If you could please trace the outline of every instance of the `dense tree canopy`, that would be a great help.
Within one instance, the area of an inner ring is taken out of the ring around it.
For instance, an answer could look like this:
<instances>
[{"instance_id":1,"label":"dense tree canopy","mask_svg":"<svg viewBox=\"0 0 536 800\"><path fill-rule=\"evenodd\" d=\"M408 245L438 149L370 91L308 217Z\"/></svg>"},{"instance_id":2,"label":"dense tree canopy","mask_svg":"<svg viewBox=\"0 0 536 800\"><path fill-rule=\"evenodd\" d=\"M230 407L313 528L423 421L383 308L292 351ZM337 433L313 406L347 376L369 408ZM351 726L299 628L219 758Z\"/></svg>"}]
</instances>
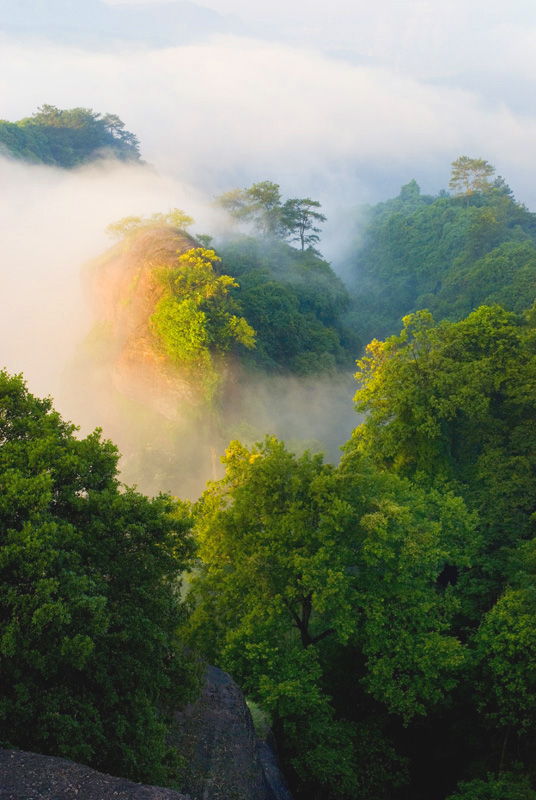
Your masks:
<instances>
[{"instance_id":1,"label":"dense tree canopy","mask_svg":"<svg viewBox=\"0 0 536 800\"><path fill-rule=\"evenodd\" d=\"M536 216L514 200L511 191L501 178L471 187L470 205L460 196L450 197L442 192L437 198L421 194L415 180L403 187L398 197L364 210L364 228L360 231L359 242L349 257L348 269L352 282L353 306L348 322L358 335L363 346L374 337L390 335L398 331L403 316L426 307L437 319L461 320L480 305L498 303L509 310L522 311L531 306L535 298L534 281L536 277Z\"/></svg>"},{"instance_id":2,"label":"dense tree canopy","mask_svg":"<svg viewBox=\"0 0 536 800\"><path fill-rule=\"evenodd\" d=\"M464 679L471 688L475 719L486 723L478 735L489 742L490 767L501 772L520 763L534 777L533 745L535 676L533 670L533 654L536 640L533 623L534 597L534 519L536 488L535 436L536 428L536 351L532 312L524 318L497 307L482 307L460 322L435 324L428 311L406 317L402 333L383 342L373 341L359 364L357 408L368 416L356 430L348 449L371 457L378 467L405 476L426 487L454 489L477 515L478 553L470 569L461 569L458 560L450 573L460 590L459 631L471 649L473 665ZM483 780L463 788L470 797L511 796L490 794ZM460 716L469 724L470 704ZM507 779L515 787L514 777Z\"/></svg>"},{"instance_id":3,"label":"dense tree canopy","mask_svg":"<svg viewBox=\"0 0 536 800\"><path fill-rule=\"evenodd\" d=\"M534 458L536 351L532 312L522 317L495 306L480 308L461 321L436 324L428 311L408 316L401 335L373 342L360 364L357 408L367 415L346 446L340 467L325 466L319 457L294 457L275 439L250 449L233 442L225 457L226 478L211 485L196 508L196 530L202 562L191 595L193 613L185 634L195 646L236 675L247 692L269 712L297 797L381 799L530 797L535 776L536 674L534 506L536 472Z\"/></svg>"},{"instance_id":4,"label":"dense tree canopy","mask_svg":"<svg viewBox=\"0 0 536 800\"><path fill-rule=\"evenodd\" d=\"M136 161L140 160L139 145L137 137L125 129L125 125L116 114L107 114L103 115L86 108L76 108L68 110L60 110L54 106L45 104L30 117L15 123L0 120L0 153L34 163L48 164L66 168L71 168L104 157L112 157L127 161Z\"/></svg>"},{"instance_id":5,"label":"dense tree canopy","mask_svg":"<svg viewBox=\"0 0 536 800\"><path fill-rule=\"evenodd\" d=\"M232 290L242 309L242 313L257 333L257 344L255 349L244 355L244 362L267 371L292 372L303 375L335 372L339 367L350 366L357 347L350 331L342 324L342 317L349 301L347 290L328 264L310 250L301 252L280 241L265 242L249 237L238 237L223 243L219 248L224 270L236 277L239 287Z\"/></svg>"},{"instance_id":6,"label":"dense tree canopy","mask_svg":"<svg viewBox=\"0 0 536 800\"><path fill-rule=\"evenodd\" d=\"M0 374L0 747L15 747L72 758L111 772L147 782L170 782L180 763L166 745L166 711L191 698L197 687L197 668L180 644L175 632L185 613L179 598L180 575L192 553L188 509L163 495L151 501L133 490L122 490L117 478L117 452L111 443L101 441L98 431L83 440L75 437L75 429L52 410L50 401L33 398L20 378Z\"/></svg>"},{"instance_id":7,"label":"dense tree canopy","mask_svg":"<svg viewBox=\"0 0 536 800\"><path fill-rule=\"evenodd\" d=\"M174 362L199 373L209 397L214 393L218 382L218 373L213 361L214 356L226 353L233 342L250 349L255 346L255 332L242 316L237 316L240 308L230 295L230 289L238 284L228 275L217 275L213 265L222 260L211 250L197 248L180 255L176 269L163 268L159 273L160 280L166 287L166 292L157 305L152 318L153 326L164 346L166 353Z\"/></svg>"},{"instance_id":8,"label":"dense tree canopy","mask_svg":"<svg viewBox=\"0 0 536 800\"><path fill-rule=\"evenodd\" d=\"M436 485L454 483L486 517L496 530L493 538L505 545L512 539L529 534L535 494L536 464L532 458L536 421L534 401L536 386L535 330L523 319L497 306L482 307L460 322L435 325L429 311L405 317L403 332L383 342L372 341L366 356L358 362L360 387L356 398L358 411L367 412L367 420L355 430L354 439L359 449L370 454L381 465Z\"/></svg>"},{"instance_id":9,"label":"dense tree canopy","mask_svg":"<svg viewBox=\"0 0 536 800\"><path fill-rule=\"evenodd\" d=\"M362 416L337 467L323 462L321 455L295 455L273 436L251 447L232 441L223 459L225 477L211 483L192 511L197 555L185 612L177 595L178 573L193 553L187 509L164 496L151 501L117 485L115 450L95 434L80 442L49 406L28 394L21 381L2 374L0 416L0 590L0 712L13 736L0 741L120 766L124 774L166 780L165 705L186 698L196 680L176 635L204 656L231 672L252 700L270 715L281 758L298 800L532 800L536 795L536 455L536 217L520 204L486 161L462 157L453 163L453 196L424 197L414 180L396 198L369 210L358 257L352 308L346 287L315 251L319 205L311 199L282 201L279 185L267 181L218 198L233 217L257 226L260 237L231 235L214 250L195 248L180 256L175 267L154 270L165 289L151 324L172 361L202 372L214 386L216 360L233 356L253 370L330 375L359 352L348 325L364 340L376 335L358 361L356 407ZM129 244L138 233L153 225L183 230L191 221L182 211L123 219L108 231Z\"/></svg>"},{"instance_id":10,"label":"dense tree canopy","mask_svg":"<svg viewBox=\"0 0 536 800\"><path fill-rule=\"evenodd\" d=\"M244 687L271 712L281 733L285 757L304 796L321 789L321 797L375 798L378 787L361 784L360 770L385 761L393 767L392 784L400 778L400 768L386 741L376 740L367 747L360 739L369 720L346 703L331 702L340 689L331 683L334 655L344 662L363 703L366 696L407 721L443 704L466 660L463 643L452 633L452 620L459 607L454 593L438 590L437 580L447 561L468 566L475 551L472 520L460 498L427 495L394 476L382 475L356 454L348 454L339 471L308 454L296 459L280 442L270 439L251 450L233 442L225 455L226 478L210 486L197 507L197 534L202 565L193 585L192 600L195 609L186 635L195 646L236 675Z\"/></svg>"}]
</instances>

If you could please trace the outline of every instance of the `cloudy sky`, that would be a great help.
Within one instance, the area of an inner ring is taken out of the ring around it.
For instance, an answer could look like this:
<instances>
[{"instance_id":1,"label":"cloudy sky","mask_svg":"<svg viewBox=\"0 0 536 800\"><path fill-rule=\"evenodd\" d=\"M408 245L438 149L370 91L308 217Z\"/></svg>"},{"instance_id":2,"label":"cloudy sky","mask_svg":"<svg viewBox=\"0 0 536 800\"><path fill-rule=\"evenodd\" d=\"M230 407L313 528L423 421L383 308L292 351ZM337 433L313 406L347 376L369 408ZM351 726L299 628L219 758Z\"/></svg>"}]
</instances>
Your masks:
<instances>
[{"instance_id":1,"label":"cloudy sky","mask_svg":"<svg viewBox=\"0 0 536 800\"><path fill-rule=\"evenodd\" d=\"M434 193L448 185L451 162L461 154L488 159L512 187L517 198L536 211L536 5L533 1L435 0L332 0L330 4L304 0L206 0L205 6L220 15L236 15L232 34L195 4L176 3L189 18L190 36L157 44L143 38L143 26L136 37L95 37L84 42L45 30L43 20L79 19L79 24L91 27L91 12L114 7L127 21L144 8L124 1L78 0L0 0L0 117L13 121L29 115L45 102L64 108L80 106L118 114L140 139L143 156L150 165L141 176L126 169L84 170L66 175L56 170L0 163L4 213L0 218L0 259L9 290L0 300L0 340L18 342L11 350L4 344L4 362L13 370L27 370L22 342L32 340L42 355L28 369L39 378L38 392L53 371L44 354L69 348L77 335L66 336L37 314L49 292L48 306L80 322L79 299L64 297L60 288L76 284L80 262L107 246L103 230L107 222L128 214L149 213L179 205L198 219L198 232L210 232L211 215L207 204L217 192L263 180L279 182L284 195L319 198L329 218L322 247L335 266L356 206L394 196L402 185L415 177L424 191ZM155 21L159 2L150 5Z\"/></svg>"},{"instance_id":2,"label":"cloudy sky","mask_svg":"<svg viewBox=\"0 0 536 800\"><path fill-rule=\"evenodd\" d=\"M246 0L209 0L204 4L221 15L237 14L244 23L244 36L202 34L205 21L200 14L196 39L163 48L119 40L108 47L79 47L47 42L33 31L33 38L3 35L0 50L0 91L3 118L17 119L30 114L44 101L63 107L81 106L118 113L140 138L144 157L167 175L195 184L209 194L246 181L269 179L285 184L290 192L315 193L331 205L335 194L344 204L379 199L414 177L431 193L447 185L451 161L459 155L482 156L493 163L523 201L536 208L536 190L532 162L536 117L533 100L536 89L536 5L528 0L512 0L509 5L485 0L377 0L373 3L335 0L329 4L303 0L262 2ZM108 0L108 7L121 8L126 16L141 5L123 0ZM35 16L30 7L47 9L43 0L18 0L17 8L28 4L28 24ZM73 0L48 0L49 7L68 4ZM168 6L196 8L195 4L168 2ZM145 2L142 6L157 9L163 2Z\"/></svg>"}]
</instances>

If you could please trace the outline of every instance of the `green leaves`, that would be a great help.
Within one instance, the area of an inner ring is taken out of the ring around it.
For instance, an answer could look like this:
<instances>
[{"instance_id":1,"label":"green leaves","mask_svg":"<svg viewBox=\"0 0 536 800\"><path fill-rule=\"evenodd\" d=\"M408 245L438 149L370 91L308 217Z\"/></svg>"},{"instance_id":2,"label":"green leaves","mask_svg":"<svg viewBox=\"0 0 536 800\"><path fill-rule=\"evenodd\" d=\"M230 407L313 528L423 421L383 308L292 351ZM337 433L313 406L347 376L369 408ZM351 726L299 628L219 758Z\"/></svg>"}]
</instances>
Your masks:
<instances>
[{"instance_id":1,"label":"green leaves","mask_svg":"<svg viewBox=\"0 0 536 800\"><path fill-rule=\"evenodd\" d=\"M146 781L167 782L165 726L157 709L181 703L195 691L197 667L185 655L175 633L185 614L179 598L180 574L192 553L188 510L165 496L150 500L132 490L122 491L116 476L117 454L112 444L101 441L98 431L83 440L75 438L73 428L52 411L50 401L39 401L28 393L21 379L0 372L0 487L0 721L0 744L83 760L102 769Z\"/></svg>"},{"instance_id":2,"label":"green leaves","mask_svg":"<svg viewBox=\"0 0 536 800\"><path fill-rule=\"evenodd\" d=\"M531 587L523 589L508 589L486 616L477 633L476 641L484 679L480 685L481 707L496 726L522 733L532 731L536 717L536 591Z\"/></svg>"},{"instance_id":3,"label":"green leaves","mask_svg":"<svg viewBox=\"0 0 536 800\"><path fill-rule=\"evenodd\" d=\"M364 223L349 264L352 271L354 295L353 324L363 341L388 336L398 331L401 317L426 307L438 319L460 320L480 305L499 303L509 310L524 311L534 300L535 225L535 216L515 200L501 178L490 182L490 173L478 175L469 166L464 184L455 187L467 201L460 203L460 196L450 197L444 192L437 197L422 195L415 181L403 187L398 197L362 211ZM468 159L469 165L478 163L477 172L486 161Z\"/></svg>"},{"instance_id":4,"label":"green leaves","mask_svg":"<svg viewBox=\"0 0 536 800\"><path fill-rule=\"evenodd\" d=\"M223 356L234 343L249 349L255 348L255 332L242 316L238 317L239 307L230 294L230 288L239 286L231 276L217 274L213 266L222 260L211 250L196 248L179 255L179 267L171 270L165 269L157 273L160 280L166 287L166 292L157 305L151 320L155 331L162 342L168 356L177 364L196 373L205 388L207 399L211 400L220 382L217 370L213 362L214 356Z\"/></svg>"},{"instance_id":5,"label":"green leaves","mask_svg":"<svg viewBox=\"0 0 536 800\"><path fill-rule=\"evenodd\" d=\"M520 774L506 772L497 777L491 774L487 776L487 780L475 779L469 782L463 782L459 785L458 790L454 795L450 795L446 800L536 800L536 792L532 789L528 778Z\"/></svg>"},{"instance_id":6,"label":"green leaves","mask_svg":"<svg viewBox=\"0 0 536 800\"><path fill-rule=\"evenodd\" d=\"M31 117L15 123L0 121L0 144L4 145L13 156L34 163L52 164L65 168L70 168L99 159L105 156L114 156L120 160L139 161L140 157L138 140L136 136L125 129L124 124L117 115L109 114L102 115L86 108L76 108L68 110L62 110L50 105L45 104Z\"/></svg>"},{"instance_id":7,"label":"green leaves","mask_svg":"<svg viewBox=\"0 0 536 800\"><path fill-rule=\"evenodd\" d=\"M298 773L304 793L321 784L325 796L358 797L357 751L359 708L331 699L341 689L329 679L334 657L343 663L346 682L363 703L375 701L407 722L446 706L467 662L467 648L454 631L454 620L461 607L456 588L440 586L438 579L447 563L468 569L478 548L473 518L459 497L420 490L395 475L377 472L369 460L350 449L337 470L317 456L294 457L279 441L270 438L250 449L234 441L225 453L226 478L211 485L196 508L196 534L201 562L191 595L193 610L187 631L190 640L231 672L251 695L268 708L281 728L288 761ZM388 744L373 758L387 758Z\"/></svg>"},{"instance_id":8,"label":"green leaves","mask_svg":"<svg viewBox=\"0 0 536 800\"><path fill-rule=\"evenodd\" d=\"M457 193L461 195L469 196L476 192L485 192L490 190L490 179L495 172L495 168L486 161L480 158L472 159L466 156L461 156L452 163L452 172L449 187Z\"/></svg>"},{"instance_id":9,"label":"green leaves","mask_svg":"<svg viewBox=\"0 0 536 800\"><path fill-rule=\"evenodd\" d=\"M281 238L299 242L302 252L306 247L312 249L319 241L320 228L316 227L318 223L326 221L326 217L317 210L322 206L319 202L308 198L301 199L295 198L288 199L283 204L279 185L269 181L254 184L248 189L235 189L227 192L216 198L216 202L236 220L242 222L252 222L263 237L271 238Z\"/></svg>"},{"instance_id":10,"label":"green leaves","mask_svg":"<svg viewBox=\"0 0 536 800\"><path fill-rule=\"evenodd\" d=\"M166 214L158 212L147 217L137 216L128 216L109 224L105 231L110 237L120 240L129 239L138 234L142 231L159 227L172 227L184 232L194 223L194 219L178 208L175 208Z\"/></svg>"}]
</instances>

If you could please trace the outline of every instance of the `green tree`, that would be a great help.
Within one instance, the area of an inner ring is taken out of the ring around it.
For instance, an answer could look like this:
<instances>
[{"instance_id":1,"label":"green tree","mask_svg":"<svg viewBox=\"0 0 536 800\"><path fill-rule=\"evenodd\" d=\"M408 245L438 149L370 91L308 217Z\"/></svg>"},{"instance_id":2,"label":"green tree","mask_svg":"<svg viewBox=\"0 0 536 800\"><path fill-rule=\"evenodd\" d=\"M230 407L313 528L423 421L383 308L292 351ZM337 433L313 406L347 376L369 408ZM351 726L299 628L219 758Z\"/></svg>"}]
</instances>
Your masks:
<instances>
[{"instance_id":1,"label":"green tree","mask_svg":"<svg viewBox=\"0 0 536 800\"><path fill-rule=\"evenodd\" d=\"M475 532L475 520L467 510L462 499L451 494L423 490L387 472L379 472L349 443L339 469L340 493L352 507L353 531L347 533L354 546L352 569L355 573L356 607L360 612L354 616L357 639L366 661L366 670L362 680L371 694L407 722L445 704L463 672L468 654L455 631L454 620L460 609L460 600L454 586L442 592L438 580L447 564L457 564L460 569L470 567L477 553L479 540Z\"/></svg>"},{"instance_id":2,"label":"green tree","mask_svg":"<svg viewBox=\"0 0 536 800\"><path fill-rule=\"evenodd\" d=\"M262 235L267 237L280 235L281 225L281 197L279 185L269 181L264 181L252 185L246 192L247 205L248 209L248 218L253 219L257 227L260 231Z\"/></svg>"},{"instance_id":3,"label":"green tree","mask_svg":"<svg viewBox=\"0 0 536 800\"><path fill-rule=\"evenodd\" d=\"M487 780L475 779L469 782L463 782L459 785L458 790L455 794L449 796L446 800L536 800L536 792L531 786L528 777L514 773L504 773L497 777L489 774Z\"/></svg>"},{"instance_id":4,"label":"green tree","mask_svg":"<svg viewBox=\"0 0 536 800\"><path fill-rule=\"evenodd\" d=\"M452 630L452 620L458 609L456 592L439 590L437 580L447 562L468 566L475 549L472 520L460 498L429 495L392 475L382 475L355 451L348 453L338 471L318 456L295 457L276 439L249 449L235 442L225 453L226 478L211 485L196 508L196 531L202 563L191 594L193 609L187 635L190 642L234 674L248 692L272 713L287 763L296 773L304 796L318 790L320 797L370 797L370 787L361 794L358 763L366 763L365 749L356 753L367 724L356 705L331 702L339 687L330 682L335 654L344 664L353 693L364 706L363 688L385 708L407 721L445 703L465 666L466 650ZM395 754L389 755L389 741L376 741L367 751L372 772L388 762L393 770L393 780L400 777Z\"/></svg>"},{"instance_id":5,"label":"green tree","mask_svg":"<svg viewBox=\"0 0 536 800\"><path fill-rule=\"evenodd\" d=\"M317 223L326 221L326 217L317 210L321 207L320 203L309 198L302 199L292 198L283 203L279 185L269 181L264 181L252 185L249 189L234 189L217 197L216 202L228 212L236 221L252 222L264 238L287 238L299 242L302 252L306 246L311 247L319 242Z\"/></svg>"},{"instance_id":6,"label":"green tree","mask_svg":"<svg viewBox=\"0 0 536 800\"><path fill-rule=\"evenodd\" d=\"M397 333L403 316L424 308L430 309L436 319L462 319L481 304L499 303L509 310L522 311L532 305L534 292L527 263L536 256L536 216L514 200L510 191L498 180L489 183L489 190L472 193L469 204L444 194L436 198L421 194L416 183L411 182L402 188L399 196L370 208L362 208L358 239L346 267L354 297L350 322L363 343Z\"/></svg>"},{"instance_id":7,"label":"green tree","mask_svg":"<svg viewBox=\"0 0 536 800\"><path fill-rule=\"evenodd\" d=\"M168 355L175 362L198 373L205 388L207 398L211 400L219 384L219 377L213 356L223 356L234 343L250 349L255 346L255 332L242 316L238 316L239 307L230 294L230 289L239 285L232 277L215 273L214 265L221 261L214 251L201 248L196 248L180 255L176 269L162 269L156 272L166 290L156 307L152 319L152 324Z\"/></svg>"},{"instance_id":8,"label":"green tree","mask_svg":"<svg viewBox=\"0 0 536 800\"><path fill-rule=\"evenodd\" d=\"M112 156L121 160L136 161L140 160L139 145L137 137L125 129L124 124L117 115L111 114L102 115L86 108L76 108L68 110L62 110L52 105L45 104L33 115L16 123L0 122L0 141L11 156L35 163L53 164L65 168L71 168L104 157Z\"/></svg>"},{"instance_id":9,"label":"green tree","mask_svg":"<svg viewBox=\"0 0 536 800\"><path fill-rule=\"evenodd\" d=\"M266 237L280 236L281 232L281 195L279 185L269 181L264 181L252 185L249 189L234 189L217 197L216 202L228 212L231 216L240 221L252 222L261 234Z\"/></svg>"},{"instance_id":10,"label":"green tree","mask_svg":"<svg viewBox=\"0 0 536 800\"><path fill-rule=\"evenodd\" d=\"M474 159L465 156L461 156L452 163L452 171L449 186L456 194L464 196L469 199L472 194L479 192L487 192L491 190L491 178L495 172L495 168L483 159L478 158Z\"/></svg>"},{"instance_id":11,"label":"green tree","mask_svg":"<svg viewBox=\"0 0 536 800\"><path fill-rule=\"evenodd\" d=\"M188 636L205 654L231 671L248 692L273 714L282 733L286 759L304 787L330 788L341 797L355 797L354 753L348 724L336 721L327 694L322 690L318 646L331 637L346 641L352 631L352 577L345 568L351 557L342 532L351 512L349 505L337 497L335 471L318 456L295 457L273 438L250 450L233 441L225 454L226 477L221 481L210 485L196 509L201 574L194 581L195 608Z\"/></svg>"},{"instance_id":12,"label":"green tree","mask_svg":"<svg viewBox=\"0 0 536 800\"><path fill-rule=\"evenodd\" d=\"M479 708L493 733L500 738L500 751L497 755L496 767L500 773L506 770L518 768L522 765L534 775L535 766L534 751L534 728L536 720L536 627L535 623L536 595L534 580L536 569L536 538L519 546L510 563L510 583L496 603L484 616L475 636L478 677L476 688Z\"/></svg>"},{"instance_id":13,"label":"green tree","mask_svg":"<svg viewBox=\"0 0 536 800\"><path fill-rule=\"evenodd\" d=\"M372 341L367 356L358 362L360 387L356 396L356 408L368 417L354 432L353 441L359 451L369 454L377 464L430 486L454 488L478 514L483 547L478 570L466 578L468 590L466 612L476 624L481 612L490 607L503 590L510 555L521 541L533 535L533 499L536 488L536 462L534 457L536 436L536 360L534 354L534 329L514 314L495 307L482 307L460 322L434 324L430 314L424 311L404 318L404 332L383 342Z\"/></svg>"},{"instance_id":14,"label":"green tree","mask_svg":"<svg viewBox=\"0 0 536 800\"><path fill-rule=\"evenodd\" d=\"M105 231L110 237L118 239L129 239L145 229L150 229L169 226L177 229L182 232L194 224L194 219L178 208L175 208L166 214L158 212L147 217L137 216L128 216L109 224Z\"/></svg>"},{"instance_id":15,"label":"green tree","mask_svg":"<svg viewBox=\"0 0 536 800\"><path fill-rule=\"evenodd\" d=\"M117 479L117 451L111 443L101 441L98 431L84 439L77 439L74 426L64 422L47 401L36 399L28 392L21 378L0 373L0 744L79 760L103 770L144 781L167 782L176 777L177 760L166 745L167 725L165 712L192 697L197 687L197 668L176 637L176 628L185 618L179 592L180 576L192 554L188 508L163 495L151 501L133 490L123 491Z\"/></svg>"},{"instance_id":16,"label":"green tree","mask_svg":"<svg viewBox=\"0 0 536 800\"><path fill-rule=\"evenodd\" d=\"M291 240L300 242L301 250L304 251L305 247L314 247L320 240L318 234L321 229L315 226L317 223L326 221L326 217L314 209L318 209L322 206L318 201L314 201L309 198L303 199L296 198L287 200L283 205L281 211L283 227L288 231L287 235Z\"/></svg>"},{"instance_id":17,"label":"green tree","mask_svg":"<svg viewBox=\"0 0 536 800\"><path fill-rule=\"evenodd\" d=\"M535 622L536 602L536 593L534 585L524 587L508 588L483 620L476 637L483 674L480 690L482 708L497 727L514 735L532 731L536 717L536 626Z\"/></svg>"},{"instance_id":18,"label":"green tree","mask_svg":"<svg viewBox=\"0 0 536 800\"><path fill-rule=\"evenodd\" d=\"M351 365L356 345L349 330L343 325L342 316L348 304L348 294L342 282L327 263L310 249L302 253L281 240L265 241L251 237L235 237L230 241L223 243L220 249L224 271L236 276L241 285L231 291L239 302L244 316L257 333L257 347L243 355L243 359L249 364L266 371L294 372L299 374L332 373L342 366Z\"/></svg>"}]
</instances>

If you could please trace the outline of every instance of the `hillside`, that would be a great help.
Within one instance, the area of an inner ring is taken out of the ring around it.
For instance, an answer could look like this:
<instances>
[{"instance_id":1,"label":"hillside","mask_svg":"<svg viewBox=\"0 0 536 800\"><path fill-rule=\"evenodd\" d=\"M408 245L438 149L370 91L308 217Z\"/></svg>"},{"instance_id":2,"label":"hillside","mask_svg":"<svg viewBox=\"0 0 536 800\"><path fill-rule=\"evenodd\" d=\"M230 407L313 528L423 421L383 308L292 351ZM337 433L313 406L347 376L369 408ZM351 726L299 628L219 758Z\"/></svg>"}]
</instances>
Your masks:
<instances>
[{"instance_id":1,"label":"hillside","mask_svg":"<svg viewBox=\"0 0 536 800\"><path fill-rule=\"evenodd\" d=\"M44 105L30 117L16 122L0 121L0 155L23 160L30 163L51 165L63 168L71 168L103 158L116 158L120 160L136 162L140 160L139 144L136 136L125 129L124 123L114 114L101 114L85 108L61 110L51 105Z\"/></svg>"},{"instance_id":2,"label":"hillside","mask_svg":"<svg viewBox=\"0 0 536 800\"><path fill-rule=\"evenodd\" d=\"M177 230L167 227L150 229L142 232L126 249L119 243L86 267L83 278L87 296L97 325L93 338L100 338L102 346L108 345L101 367L107 364L106 385L110 391L117 391L126 398L158 412L167 418L178 419L184 405L191 407L203 402L200 390L165 353L151 324L151 318L166 289L154 274L155 265L170 270L177 265L179 256L197 245L192 238Z\"/></svg>"},{"instance_id":3,"label":"hillside","mask_svg":"<svg viewBox=\"0 0 536 800\"><path fill-rule=\"evenodd\" d=\"M187 233L194 221L180 209L114 221L106 231L118 241L85 268L83 278L95 321L69 371L78 409L118 443L123 459L99 430L84 439L18 378L0 372L0 483L1 710L7 723L0 744L79 760L129 778L183 788L190 796L228 800L259 765L260 751L243 698L221 669L233 676L262 727L271 729L289 786L298 800L536 800L536 657L536 391L535 216L520 204L486 161L462 157L453 163L452 195L426 196L413 181L395 198L366 211L367 223L349 261L355 276L350 292L316 249L321 204L309 198L282 200L278 185L267 181L219 197L229 214L230 231L218 241ZM342 450L324 460L319 442L330 427L338 449L348 407L353 430ZM365 336L374 338L358 359L356 416L349 401L348 367ZM230 741L236 720L244 722L252 756ZM189 725L217 716L213 734L190 738ZM202 660L217 666L196 702ZM216 779L222 761L239 769L223 787ZM256 771L255 782L262 797L267 772ZM134 482L156 497L152 500L123 484ZM191 764L188 776L176 752ZM247 781L241 796L254 797Z\"/></svg>"},{"instance_id":4,"label":"hillside","mask_svg":"<svg viewBox=\"0 0 536 800\"><path fill-rule=\"evenodd\" d=\"M460 320L481 304L499 303L509 310L521 311L532 306L536 276L536 216L515 200L510 189L500 177L469 194L440 192L439 196L422 195L415 180L403 186L398 197L362 210L364 225L345 266L350 278L353 301L350 323L359 336L363 346L374 337L389 335L399 331L402 316L423 308L429 309L436 319Z\"/></svg>"},{"instance_id":5,"label":"hillside","mask_svg":"<svg viewBox=\"0 0 536 800\"><path fill-rule=\"evenodd\" d=\"M124 480L136 482L151 494L165 488L187 498L198 495L208 477L215 477L219 470L217 455L234 435L255 439L274 429L285 438L306 440L313 447L331 448L334 459L352 424L351 334L341 324L341 313L348 303L347 291L326 262L313 253L301 253L283 242L269 243L253 237L235 237L218 247L219 256L203 247L184 230L193 221L177 210L176 227L161 214L145 219L129 217L109 229L120 241L84 268L85 293L93 313L94 327L81 345L67 377L69 404L89 427L100 425L121 447Z\"/></svg>"}]
</instances>

